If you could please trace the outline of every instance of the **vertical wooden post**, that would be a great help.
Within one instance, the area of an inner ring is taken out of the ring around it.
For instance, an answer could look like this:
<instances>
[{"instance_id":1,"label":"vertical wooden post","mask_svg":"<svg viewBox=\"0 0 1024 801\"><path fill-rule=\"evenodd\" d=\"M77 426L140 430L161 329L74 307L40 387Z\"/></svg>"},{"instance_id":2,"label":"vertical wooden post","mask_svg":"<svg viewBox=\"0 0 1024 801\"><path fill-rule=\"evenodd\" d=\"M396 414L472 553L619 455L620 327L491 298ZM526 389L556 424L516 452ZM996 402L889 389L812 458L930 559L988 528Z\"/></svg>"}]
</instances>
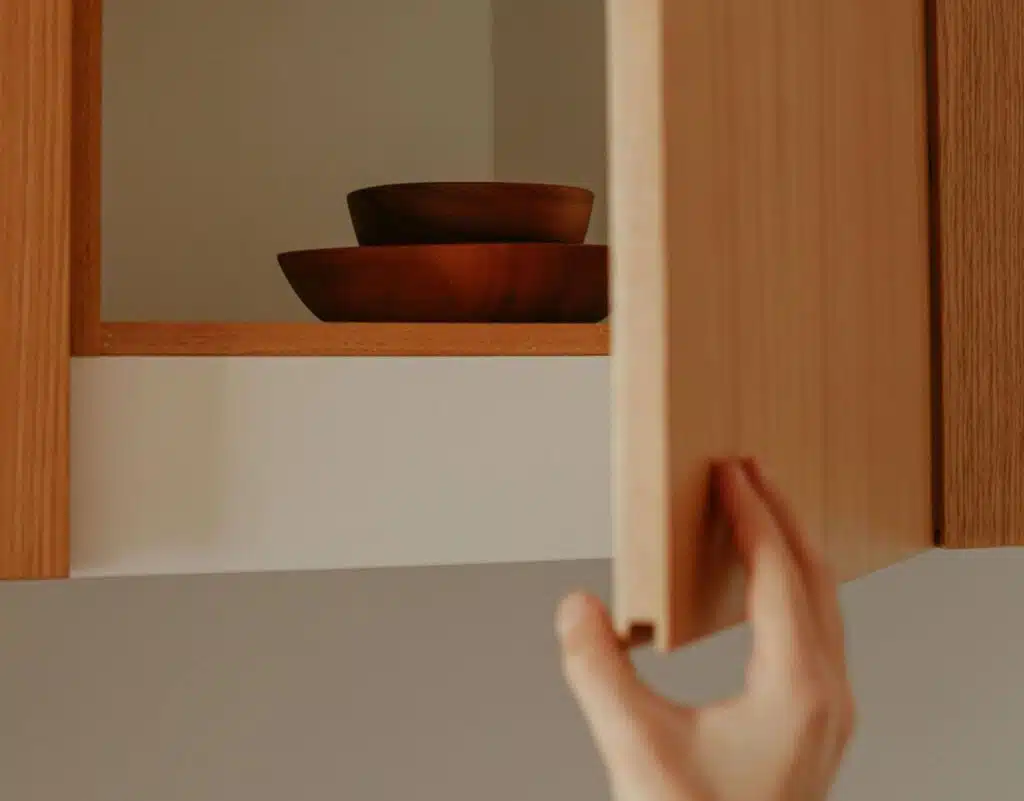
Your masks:
<instances>
[{"instance_id":1,"label":"vertical wooden post","mask_svg":"<svg viewBox=\"0 0 1024 801\"><path fill-rule=\"evenodd\" d=\"M48 578L67 575L69 567L69 272L70 147L71 143L71 28L72 0L4 0L0 7L0 272L0 579Z\"/></svg>"},{"instance_id":2,"label":"vertical wooden post","mask_svg":"<svg viewBox=\"0 0 1024 801\"><path fill-rule=\"evenodd\" d=\"M1024 5L1018 0L933 0L932 48L934 204L937 226L939 295L938 324L941 340L941 421L939 432L943 448L942 504L943 508L942 545L955 548L1024 545Z\"/></svg>"},{"instance_id":3,"label":"vertical wooden post","mask_svg":"<svg viewBox=\"0 0 1024 801\"><path fill-rule=\"evenodd\" d=\"M71 181L73 186L70 223L71 239L71 348L74 356L98 356L101 351L101 164L102 136L102 0L73 0L72 37L72 142Z\"/></svg>"}]
</instances>

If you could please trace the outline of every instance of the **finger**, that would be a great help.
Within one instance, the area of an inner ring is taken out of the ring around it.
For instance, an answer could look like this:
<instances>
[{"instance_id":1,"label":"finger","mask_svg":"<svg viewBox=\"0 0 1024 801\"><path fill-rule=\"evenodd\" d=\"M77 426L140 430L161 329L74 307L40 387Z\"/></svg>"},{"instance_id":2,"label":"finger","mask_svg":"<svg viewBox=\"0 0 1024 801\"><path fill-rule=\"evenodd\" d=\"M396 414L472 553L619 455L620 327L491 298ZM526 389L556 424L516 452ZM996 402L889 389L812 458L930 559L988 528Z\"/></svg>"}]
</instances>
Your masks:
<instances>
[{"instance_id":1,"label":"finger","mask_svg":"<svg viewBox=\"0 0 1024 801\"><path fill-rule=\"evenodd\" d=\"M808 577L817 579L824 568L824 560L816 546L805 534L792 508L775 485L767 477L757 461L753 459L744 459L742 465L752 486L765 502L787 540L796 560L801 568L807 571Z\"/></svg>"},{"instance_id":2,"label":"finger","mask_svg":"<svg viewBox=\"0 0 1024 801\"><path fill-rule=\"evenodd\" d=\"M799 569L779 525L765 501L757 491L740 463L732 462L719 466L716 472L720 505L730 525L748 573L747 606L755 640L755 651L759 657L768 658L773 664L788 667L800 657L800 651L817 638L818 632L810 613L808 593Z\"/></svg>"},{"instance_id":3,"label":"finger","mask_svg":"<svg viewBox=\"0 0 1024 801\"><path fill-rule=\"evenodd\" d=\"M798 567L803 574L812 605L835 656L845 663L845 644L843 620L835 580L824 556L816 545L807 535L791 506L776 485L771 482L755 460L747 459L743 464L746 473L755 489L761 496L771 511L788 543Z\"/></svg>"},{"instance_id":4,"label":"finger","mask_svg":"<svg viewBox=\"0 0 1024 801\"><path fill-rule=\"evenodd\" d=\"M557 629L561 644L563 668L567 682L587 720L599 748L608 759L631 748L631 739L637 735L637 721L642 719L652 695L636 674L627 650L620 644L603 604L595 598L575 593L564 599L558 610Z\"/></svg>"}]
</instances>

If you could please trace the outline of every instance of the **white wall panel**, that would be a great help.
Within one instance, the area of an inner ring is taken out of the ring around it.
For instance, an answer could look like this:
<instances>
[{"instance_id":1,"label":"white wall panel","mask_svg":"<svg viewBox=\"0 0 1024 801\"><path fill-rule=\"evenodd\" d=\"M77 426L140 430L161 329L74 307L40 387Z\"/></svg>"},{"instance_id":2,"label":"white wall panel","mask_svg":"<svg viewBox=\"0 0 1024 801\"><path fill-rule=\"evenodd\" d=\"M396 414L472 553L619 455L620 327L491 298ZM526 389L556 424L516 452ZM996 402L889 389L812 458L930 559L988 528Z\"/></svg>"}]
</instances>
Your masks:
<instances>
[{"instance_id":1,"label":"white wall panel","mask_svg":"<svg viewBox=\"0 0 1024 801\"><path fill-rule=\"evenodd\" d=\"M72 567L74 576L196 573L552 560L603 557L610 555L608 369L604 358L531 359L107 358L74 361L72 388Z\"/></svg>"}]
</instances>

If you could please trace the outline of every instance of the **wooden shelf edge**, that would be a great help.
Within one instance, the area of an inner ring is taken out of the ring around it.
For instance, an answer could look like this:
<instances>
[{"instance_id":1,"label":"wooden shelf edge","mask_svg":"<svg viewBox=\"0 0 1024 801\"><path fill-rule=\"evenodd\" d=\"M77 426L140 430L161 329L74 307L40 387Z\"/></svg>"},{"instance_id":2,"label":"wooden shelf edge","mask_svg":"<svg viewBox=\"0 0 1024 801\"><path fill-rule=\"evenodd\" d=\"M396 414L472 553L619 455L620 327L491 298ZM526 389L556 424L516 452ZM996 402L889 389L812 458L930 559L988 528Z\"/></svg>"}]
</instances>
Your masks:
<instances>
[{"instance_id":1,"label":"wooden shelf edge","mask_svg":"<svg viewBox=\"0 0 1024 801\"><path fill-rule=\"evenodd\" d=\"M102 323L99 352L76 352L75 356L320 356L383 357L485 357L606 356L609 352L609 326L605 324L416 324L240 323L129 323Z\"/></svg>"}]
</instances>

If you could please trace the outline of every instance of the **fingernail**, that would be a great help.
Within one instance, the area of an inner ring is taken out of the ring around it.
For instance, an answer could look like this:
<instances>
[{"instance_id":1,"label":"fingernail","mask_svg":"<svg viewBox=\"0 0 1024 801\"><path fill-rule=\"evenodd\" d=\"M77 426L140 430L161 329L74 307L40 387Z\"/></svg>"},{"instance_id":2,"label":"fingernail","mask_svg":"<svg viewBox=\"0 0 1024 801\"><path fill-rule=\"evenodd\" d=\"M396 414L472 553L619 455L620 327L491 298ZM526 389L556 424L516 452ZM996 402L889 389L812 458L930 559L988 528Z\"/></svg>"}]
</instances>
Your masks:
<instances>
[{"instance_id":1,"label":"fingernail","mask_svg":"<svg viewBox=\"0 0 1024 801\"><path fill-rule=\"evenodd\" d=\"M744 461L739 459L731 459L722 463L721 474L725 476L741 477L745 474Z\"/></svg>"}]
</instances>

